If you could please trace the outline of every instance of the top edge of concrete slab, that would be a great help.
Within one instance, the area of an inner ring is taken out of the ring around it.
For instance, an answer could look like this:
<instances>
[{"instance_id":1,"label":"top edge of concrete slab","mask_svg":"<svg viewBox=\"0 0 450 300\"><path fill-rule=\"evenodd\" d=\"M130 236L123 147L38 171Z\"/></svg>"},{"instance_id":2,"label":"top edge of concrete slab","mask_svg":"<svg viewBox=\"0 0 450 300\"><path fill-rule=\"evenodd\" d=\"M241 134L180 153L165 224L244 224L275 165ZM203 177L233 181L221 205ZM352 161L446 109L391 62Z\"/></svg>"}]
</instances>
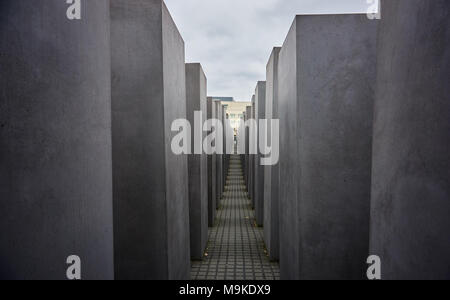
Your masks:
<instances>
[{"instance_id":1,"label":"top edge of concrete slab","mask_svg":"<svg viewBox=\"0 0 450 300\"><path fill-rule=\"evenodd\" d=\"M181 38L181 39L183 42L184 45L185 43L185 42L182 36L180 31L179 30L177 25L170 12L170 11L167 6L163 0L161 0L162 4L162 9L163 13L166 12L172 21L176 30Z\"/></svg>"},{"instance_id":2,"label":"top edge of concrete slab","mask_svg":"<svg viewBox=\"0 0 450 300\"><path fill-rule=\"evenodd\" d=\"M266 69L269 68L269 64L270 65L272 60L274 56L279 54L282 48L283 47L273 47L267 63L266 65Z\"/></svg>"},{"instance_id":3,"label":"top edge of concrete slab","mask_svg":"<svg viewBox=\"0 0 450 300\"><path fill-rule=\"evenodd\" d=\"M186 66L198 66L200 69L202 74L203 73L205 76L206 78L206 75L204 71L204 69L201 63L197 62L188 62L187 61ZM206 97L209 98L213 98L211 97Z\"/></svg>"},{"instance_id":4,"label":"top edge of concrete slab","mask_svg":"<svg viewBox=\"0 0 450 300\"><path fill-rule=\"evenodd\" d=\"M312 13L296 14L296 17L311 16L332 16L353 15L363 15L361 16L367 15L367 12L346 12L344 13Z\"/></svg>"},{"instance_id":5,"label":"top edge of concrete slab","mask_svg":"<svg viewBox=\"0 0 450 300\"><path fill-rule=\"evenodd\" d=\"M298 27L298 21L302 21L306 19L313 19L317 20L321 17L328 19L329 18L343 18L358 17L362 17L367 16L367 13L343 13L341 14L297 14L294 18L289 29L284 41L283 40L282 48L284 48L287 40L292 31L296 30ZM367 22L378 22L378 20L372 20L368 18L367 17ZM312 18L307 18L309 17L314 17Z\"/></svg>"}]
</instances>

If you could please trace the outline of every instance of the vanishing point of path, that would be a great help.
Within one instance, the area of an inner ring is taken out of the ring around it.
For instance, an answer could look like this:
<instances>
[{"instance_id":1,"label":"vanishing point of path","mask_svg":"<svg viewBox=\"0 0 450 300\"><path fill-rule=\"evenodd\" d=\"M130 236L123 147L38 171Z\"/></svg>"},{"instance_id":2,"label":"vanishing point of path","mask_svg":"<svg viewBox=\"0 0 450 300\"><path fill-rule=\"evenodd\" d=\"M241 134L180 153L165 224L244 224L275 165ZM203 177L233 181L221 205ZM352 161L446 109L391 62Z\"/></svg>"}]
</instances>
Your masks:
<instances>
[{"instance_id":1,"label":"vanishing point of path","mask_svg":"<svg viewBox=\"0 0 450 300\"><path fill-rule=\"evenodd\" d=\"M279 263L269 261L263 239L263 229L257 227L254 218L254 212L251 207L251 202L248 197L244 180L241 160L239 155L231 155L230 163L225 190L218 212L215 226L210 229L208 246L204 259L200 261L193 261L191 274L192 280L280 280Z\"/></svg>"}]
</instances>

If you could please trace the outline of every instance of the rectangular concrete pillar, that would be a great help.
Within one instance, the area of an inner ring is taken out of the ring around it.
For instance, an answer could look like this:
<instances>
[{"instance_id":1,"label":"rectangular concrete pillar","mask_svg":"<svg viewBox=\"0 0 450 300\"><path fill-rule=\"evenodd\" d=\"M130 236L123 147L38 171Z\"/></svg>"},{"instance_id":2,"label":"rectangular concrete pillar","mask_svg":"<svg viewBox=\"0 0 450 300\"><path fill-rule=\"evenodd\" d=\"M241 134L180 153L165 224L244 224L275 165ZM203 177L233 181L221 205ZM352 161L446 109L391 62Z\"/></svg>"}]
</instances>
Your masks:
<instances>
[{"instance_id":1,"label":"rectangular concrete pillar","mask_svg":"<svg viewBox=\"0 0 450 300\"><path fill-rule=\"evenodd\" d=\"M249 152L249 191L251 202L252 207L254 210L255 206L254 184L255 182L255 154ZM250 119L255 120L255 95L253 95L252 98L252 104L250 108ZM250 149L252 149L252 147L251 143L255 143L254 142L255 139L251 137L251 133L249 130L250 145ZM258 147L252 146L256 148Z\"/></svg>"},{"instance_id":2,"label":"rectangular concrete pillar","mask_svg":"<svg viewBox=\"0 0 450 300\"><path fill-rule=\"evenodd\" d=\"M186 119L186 84L184 43L163 1L145 1L111 0L112 97L113 121L112 131L113 141L115 274L117 279L189 279L190 269L189 213L187 156L176 156L171 150L171 141L177 133L171 131L172 122L177 119Z\"/></svg>"},{"instance_id":3,"label":"rectangular concrete pillar","mask_svg":"<svg viewBox=\"0 0 450 300\"><path fill-rule=\"evenodd\" d=\"M261 119L265 119L266 86L266 81L261 81L257 83L255 94L255 116L254 118L258 125L258 134L257 138L258 144L258 154L254 155L255 160L254 165L254 201L256 222L258 226L264 226L264 167L261 163L261 157L259 149L260 147L260 138L261 140L259 121Z\"/></svg>"},{"instance_id":4,"label":"rectangular concrete pillar","mask_svg":"<svg viewBox=\"0 0 450 300\"><path fill-rule=\"evenodd\" d=\"M218 154L214 153L208 156L208 223L210 227L213 227L215 222L217 206L217 188L216 184L217 180L216 178L217 174L216 172L217 162L217 155ZM215 104L212 97L207 97L207 117L209 121L215 119ZM207 133L211 135L211 131Z\"/></svg>"},{"instance_id":5,"label":"rectangular concrete pillar","mask_svg":"<svg viewBox=\"0 0 450 300\"><path fill-rule=\"evenodd\" d=\"M206 132L203 131L203 123L207 117L207 80L201 65L197 63L186 64L186 91L187 113L187 119L191 125L191 135L192 139L191 152L193 154L188 156L188 172L189 194L191 257L192 259L201 260L204 256L205 251L208 238L208 176L207 156L201 148L201 154L195 154L195 135L200 136L203 147L203 142L206 137ZM195 125L195 112L201 112L202 123Z\"/></svg>"},{"instance_id":6,"label":"rectangular concrete pillar","mask_svg":"<svg viewBox=\"0 0 450 300\"><path fill-rule=\"evenodd\" d=\"M370 255L377 255L381 260L381 278L388 280L450 280L450 104L449 97L450 59L449 36L450 20L448 16L450 9L450 2L446 0L407 0L383 1L378 40L378 75L375 105L374 132Z\"/></svg>"},{"instance_id":7,"label":"rectangular concrete pillar","mask_svg":"<svg viewBox=\"0 0 450 300\"><path fill-rule=\"evenodd\" d=\"M67 5L65 1L51 0L28 1L22 0L2 0L0 6L0 223L0 279L19 280L66 280L67 257L77 255L82 261L81 278L88 280L108 280L114 278L113 257L112 188L111 137L109 19L109 1L104 0L83 2L84 8L88 12L81 21L71 22L66 17Z\"/></svg>"},{"instance_id":8,"label":"rectangular concrete pillar","mask_svg":"<svg viewBox=\"0 0 450 300\"><path fill-rule=\"evenodd\" d=\"M250 139L249 135L250 131L249 127L245 127L245 153L244 158L245 178L245 183L247 188L247 192L249 196L248 190L249 186L249 155L250 145L249 143ZM245 122L248 122L250 118L251 114L251 107L247 105L245 112Z\"/></svg>"},{"instance_id":9,"label":"rectangular concrete pillar","mask_svg":"<svg viewBox=\"0 0 450 300\"><path fill-rule=\"evenodd\" d=\"M220 206L223 192L223 155L221 150L219 154L219 152L218 153L216 157L216 174L217 174L216 178L217 182L216 181L217 201L217 209ZM215 107L215 115L217 120L222 121L222 106L220 101L214 101ZM220 150L218 148L217 151L218 151Z\"/></svg>"},{"instance_id":10,"label":"rectangular concrete pillar","mask_svg":"<svg viewBox=\"0 0 450 300\"><path fill-rule=\"evenodd\" d=\"M244 145L242 150L241 146L241 138L242 134L245 134L245 132L241 132L240 129L240 125L238 125L236 135L236 145L235 150L236 148L236 153L239 154L241 162L242 173L243 177L242 177L244 185L246 184L246 173L247 171L245 166L246 162L245 149L246 144L245 140L243 141ZM247 117L246 114L246 110L245 108L242 112L242 116L240 119L239 124L246 121ZM244 153L241 152L244 151Z\"/></svg>"},{"instance_id":11,"label":"rectangular concrete pillar","mask_svg":"<svg viewBox=\"0 0 450 300\"><path fill-rule=\"evenodd\" d=\"M223 164L222 183L222 192L225 192L225 188L227 179L228 169L227 159L228 155L227 150L227 142L226 129L227 121L226 106L222 104L222 114L221 119L222 123L224 126L223 145L223 154L224 152L223 159Z\"/></svg>"},{"instance_id":12,"label":"rectangular concrete pillar","mask_svg":"<svg viewBox=\"0 0 450 300\"><path fill-rule=\"evenodd\" d=\"M279 163L272 165L264 166L264 238L270 259L275 260L279 260L279 174ZM266 118L270 124L269 120L279 119L278 114L278 67L279 53L282 48L276 47L272 51L266 70L266 102L265 106L266 110ZM269 133L267 144L273 148L271 136Z\"/></svg>"},{"instance_id":13,"label":"rectangular concrete pillar","mask_svg":"<svg viewBox=\"0 0 450 300\"><path fill-rule=\"evenodd\" d=\"M239 153L241 157L241 161L243 173L244 183L245 185L247 181L246 157L245 152L246 144L246 138L243 142L244 144L243 149L244 153L242 153L242 150L240 144L239 144L242 134L245 134L245 129L244 127L244 132L241 131L241 127L238 127L238 131L237 138L238 136L237 143L237 148L238 152L236 153ZM245 123L247 120L246 110L244 110L242 115L243 115L242 121Z\"/></svg>"},{"instance_id":14,"label":"rectangular concrete pillar","mask_svg":"<svg viewBox=\"0 0 450 300\"><path fill-rule=\"evenodd\" d=\"M296 16L279 56L279 107L281 152L280 157L280 227L280 255L281 275L283 279L366 279L369 233L373 104L376 75L376 45L377 21L368 19L366 15L323 15L319 16Z\"/></svg>"},{"instance_id":15,"label":"rectangular concrete pillar","mask_svg":"<svg viewBox=\"0 0 450 300\"><path fill-rule=\"evenodd\" d=\"M250 166L250 129L249 127L245 127L245 135L246 139L245 152L245 159L246 179L246 183L248 198L250 198L250 177L251 173ZM251 106L247 106L246 109L246 122L248 122L251 118Z\"/></svg>"}]
</instances>

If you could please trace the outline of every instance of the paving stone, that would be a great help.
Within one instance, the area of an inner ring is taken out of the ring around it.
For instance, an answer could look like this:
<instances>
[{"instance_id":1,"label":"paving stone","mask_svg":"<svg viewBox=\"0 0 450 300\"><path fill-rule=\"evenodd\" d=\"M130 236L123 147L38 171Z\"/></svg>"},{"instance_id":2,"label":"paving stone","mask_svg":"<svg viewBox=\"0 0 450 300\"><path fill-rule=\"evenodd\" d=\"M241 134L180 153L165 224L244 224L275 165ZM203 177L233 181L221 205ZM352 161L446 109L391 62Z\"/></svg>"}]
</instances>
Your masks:
<instances>
[{"instance_id":1,"label":"paving stone","mask_svg":"<svg viewBox=\"0 0 450 300\"><path fill-rule=\"evenodd\" d=\"M239 155L231 155L229 161L229 170L222 205L217 214L216 226L210 229L207 256L201 261L196 261L192 263L192 267L191 278L195 280L207 280L211 273L216 274L216 279L239 280L253 280L257 278L261 280L265 279L272 280L279 280L279 271L278 264L270 261L265 252L265 247L263 239L263 229L255 226L255 217L254 212L251 207L251 201L247 196L247 192L243 177L242 163ZM209 271L206 273L197 271L204 268Z\"/></svg>"}]
</instances>

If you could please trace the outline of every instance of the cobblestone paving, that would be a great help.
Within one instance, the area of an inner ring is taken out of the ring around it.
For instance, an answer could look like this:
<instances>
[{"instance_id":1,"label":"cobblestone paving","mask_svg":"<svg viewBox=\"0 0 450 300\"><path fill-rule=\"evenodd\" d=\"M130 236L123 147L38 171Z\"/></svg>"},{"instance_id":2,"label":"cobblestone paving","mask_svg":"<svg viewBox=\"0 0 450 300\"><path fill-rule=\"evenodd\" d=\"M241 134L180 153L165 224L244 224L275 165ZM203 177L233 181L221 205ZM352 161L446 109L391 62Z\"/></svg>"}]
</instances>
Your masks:
<instances>
[{"instance_id":1,"label":"cobblestone paving","mask_svg":"<svg viewBox=\"0 0 450 300\"><path fill-rule=\"evenodd\" d=\"M194 261L192 264L191 279L196 280L279 280L280 275L278 263L270 261L267 256L263 239L263 229L256 227L254 216L254 211L252 210L244 182L243 173L240 159L238 155L232 155L230 161L230 167L225 190L218 212L216 223L214 227L210 229L208 246L205 257L202 261Z\"/></svg>"}]
</instances>

